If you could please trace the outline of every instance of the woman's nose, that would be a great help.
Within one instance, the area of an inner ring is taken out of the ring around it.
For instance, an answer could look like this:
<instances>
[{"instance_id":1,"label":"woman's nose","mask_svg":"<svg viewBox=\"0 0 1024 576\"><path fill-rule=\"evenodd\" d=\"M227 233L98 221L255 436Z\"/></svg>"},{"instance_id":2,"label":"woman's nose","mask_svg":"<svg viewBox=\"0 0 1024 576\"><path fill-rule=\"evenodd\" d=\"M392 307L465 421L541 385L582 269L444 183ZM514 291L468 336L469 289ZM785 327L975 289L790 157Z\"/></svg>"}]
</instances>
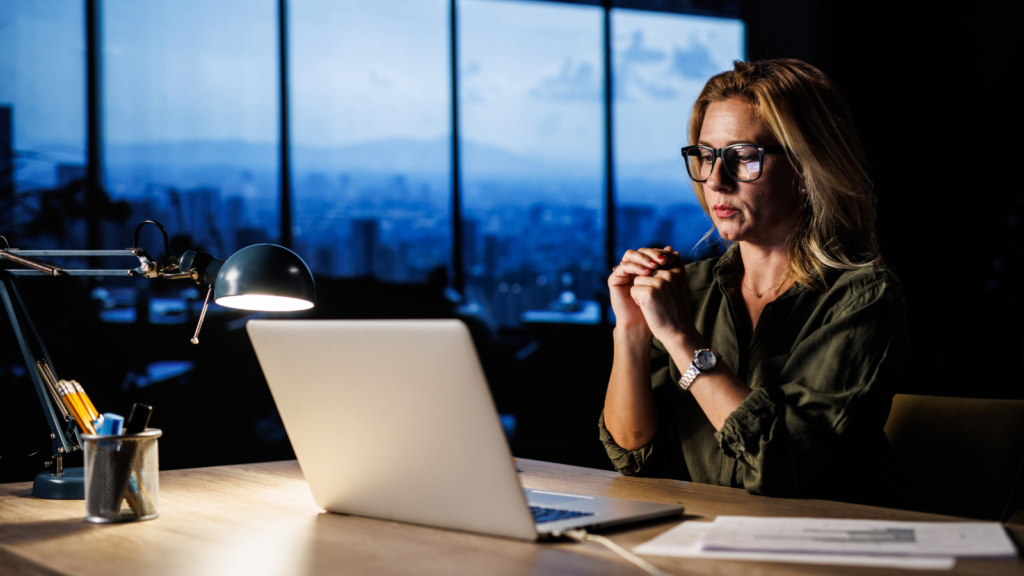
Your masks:
<instances>
[{"instance_id":1,"label":"woman's nose","mask_svg":"<svg viewBox=\"0 0 1024 576\"><path fill-rule=\"evenodd\" d=\"M705 182L705 185L716 191L729 191L734 188L735 182L728 174L724 167L724 159L718 158L714 163L710 174Z\"/></svg>"}]
</instances>

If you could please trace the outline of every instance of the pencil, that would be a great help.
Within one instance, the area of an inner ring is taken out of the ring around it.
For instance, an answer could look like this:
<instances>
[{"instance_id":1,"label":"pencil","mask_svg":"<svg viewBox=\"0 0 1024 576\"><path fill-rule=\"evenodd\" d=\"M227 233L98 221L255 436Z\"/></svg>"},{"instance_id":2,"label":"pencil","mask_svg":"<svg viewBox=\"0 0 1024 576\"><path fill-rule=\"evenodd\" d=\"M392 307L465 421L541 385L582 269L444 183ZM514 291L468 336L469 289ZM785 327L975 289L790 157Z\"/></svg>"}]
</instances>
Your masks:
<instances>
[{"instance_id":1,"label":"pencil","mask_svg":"<svg viewBox=\"0 0 1024 576\"><path fill-rule=\"evenodd\" d=\"M85 392L83 386L78 382L72 379L71 383L75 388L85 407L89 413L89 418L92 423L100 417L98 411Z\"/></svg>"},{"instance_id":2,"label":"pencil","mask_svg":"<svg viewBox=\"0 0 1024 576\"><path fill-rule=\"evenodd\" d=\"M88 413L81 402L73 391L73 387L66 380L61 380L58 384L59 393L75 419L80 429L84 432L91 435L96 435L96 432L88 418Z\"/></svg>"}]
</instances>

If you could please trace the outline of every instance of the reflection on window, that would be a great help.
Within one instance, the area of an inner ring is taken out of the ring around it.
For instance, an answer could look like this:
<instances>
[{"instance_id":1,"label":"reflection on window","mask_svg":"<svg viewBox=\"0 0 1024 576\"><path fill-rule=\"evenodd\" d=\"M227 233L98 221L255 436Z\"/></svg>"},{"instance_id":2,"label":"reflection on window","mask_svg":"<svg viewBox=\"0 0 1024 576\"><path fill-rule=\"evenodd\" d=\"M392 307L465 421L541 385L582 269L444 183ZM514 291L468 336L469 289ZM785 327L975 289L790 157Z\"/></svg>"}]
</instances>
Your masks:
<instances>
[{"instance_id":1,"label":"reflection on window","mask_svg":"<svg viewBox=\"0 0 1024 576\"><path fill-rule=\"evenodd\" d=\"M84 197L81 181L85 173L85 100L84 13L82 0L57 0L42 3L31 0L4 0L0 14L0 230L15 243L26 248L83 248L84 236ZM61 209L76 204L81 211Z\"/></svg>"},{"instance_id":2,"label":"reflection on window","mask_svg":"<svg viewBox=\"0 0 1024 576\"><path fill-rule=\"evenodd\" d=\"M294 236L296 249L316 273L340 276L375 276L388 281L423 282L432 270L446 265L451 250L449 213L451 148L449 13L447 0L398 0L383 2L316 0L289 1L290 77L292 180L294 192Z\"/></svg>"},{"instance_id":3,"label":"reflection on window","mask_svg":"<svg viewBox=\"0 0 1024 576\"><path fill-rule=\"evenodd\" d=\"M612 15L614 142L617 205L616 212L616 251L621 253L630 248L671 245L689 259L698 259L716 247L700 241L712 223L699 206L678 150L688 144L688 124L690 110L705 82L713 75L732 68L732 61L744 58L744 30L742 22L737 20L622 10L613 10Z\"/></svg>"},{"instance_id":4,"label":"reflection on window","mask_svg":"<svg viewBox=\"0 0 1024 576\"><path fill-rule=\"evenodd\" d=\"M172 234L184 234L187 248L202 249L222 258L247 245L274 240L278 232L278 112L277 3L272 0L158 0L140 3L133 0L106 0L103 4L103 94L106 184L112 196L129 201L133 213L122 228L105 233L106 238L129 240L135 223L149 217L163 222Z\"/></svg>"},{"instance_id":5,"label":"reflection on window","mask_svg":"<svg viewBox=\"0 0 1024 576\"><path fill-rule=\"evenodd\" d=\"M598 322L601 310L594 297L603 283L603 98L603 15L600 7L485 0L463 0L458 3L460 135L464 215L463 230L467 284L466 293L471 308L501 325L514 326L526 322Z\"/></svg>"}]
</instances>

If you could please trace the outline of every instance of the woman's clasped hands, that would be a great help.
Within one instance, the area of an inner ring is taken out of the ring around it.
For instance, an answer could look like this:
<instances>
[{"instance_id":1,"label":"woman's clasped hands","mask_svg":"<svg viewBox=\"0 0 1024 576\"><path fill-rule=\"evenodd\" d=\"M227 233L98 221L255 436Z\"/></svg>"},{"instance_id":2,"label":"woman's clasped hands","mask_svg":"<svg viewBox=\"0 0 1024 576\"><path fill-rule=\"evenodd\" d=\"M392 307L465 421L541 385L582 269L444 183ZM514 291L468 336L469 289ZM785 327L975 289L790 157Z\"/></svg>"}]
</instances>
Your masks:
<instances>
[{"instance_id":1,"label":"woman's clasped hands","mask_svg":"<svg viewBox=\"0 0 1024 576\"><path fill-rule=\"evenodd\" d=\"M679 252L672 251L671 245L663 249L647 248L627 251L608 279L612 307L616 317L616 325L629 331L641 329L662 341L693 330L693 324L690 315L690 297L688 281Z\"/></svg>"}]
</instances>

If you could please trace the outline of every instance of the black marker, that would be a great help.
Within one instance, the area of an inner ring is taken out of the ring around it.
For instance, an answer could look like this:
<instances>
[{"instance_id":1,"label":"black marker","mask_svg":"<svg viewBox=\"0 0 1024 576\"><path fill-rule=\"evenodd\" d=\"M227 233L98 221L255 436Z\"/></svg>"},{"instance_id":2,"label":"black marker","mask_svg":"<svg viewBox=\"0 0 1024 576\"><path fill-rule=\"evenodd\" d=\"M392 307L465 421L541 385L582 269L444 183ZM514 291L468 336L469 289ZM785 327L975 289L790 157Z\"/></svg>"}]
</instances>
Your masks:
<instances>
[{"instance_id":1,"label":"black marker","mask_svg":"<svg viewBox=\"0 0 1024 576\"><path fill-rule=\"evenodd\" d=\"M152 407L141 403L135 403L132 408L130 415L124 429L124 434L136 434L144 431L148 425L152 412Z\"/></svg>"}]
</instances>

